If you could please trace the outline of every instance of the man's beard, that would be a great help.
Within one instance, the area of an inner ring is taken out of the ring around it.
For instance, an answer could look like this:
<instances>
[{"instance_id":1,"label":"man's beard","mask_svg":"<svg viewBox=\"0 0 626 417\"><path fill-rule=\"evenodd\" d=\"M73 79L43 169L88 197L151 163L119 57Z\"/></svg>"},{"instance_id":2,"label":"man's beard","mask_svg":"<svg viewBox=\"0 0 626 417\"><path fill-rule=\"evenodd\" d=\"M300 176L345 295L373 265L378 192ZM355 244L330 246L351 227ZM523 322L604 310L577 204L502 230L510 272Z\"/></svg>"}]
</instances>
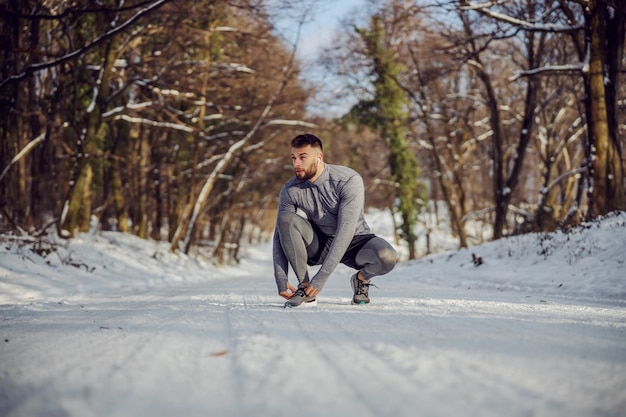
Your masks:
<instances>
[{"instance_id":1,"label":"man's beard","mask_svg":"<svg viewBox=\"0 0 626 417\"><path fill-rule=\"evenodd\" d=\"M317 166L313 165L307 169L303 171L297 172L295 174L298 179L303 181L308 180L312 178L316 175L317 171Z\"/></svg>"}]
</instances>

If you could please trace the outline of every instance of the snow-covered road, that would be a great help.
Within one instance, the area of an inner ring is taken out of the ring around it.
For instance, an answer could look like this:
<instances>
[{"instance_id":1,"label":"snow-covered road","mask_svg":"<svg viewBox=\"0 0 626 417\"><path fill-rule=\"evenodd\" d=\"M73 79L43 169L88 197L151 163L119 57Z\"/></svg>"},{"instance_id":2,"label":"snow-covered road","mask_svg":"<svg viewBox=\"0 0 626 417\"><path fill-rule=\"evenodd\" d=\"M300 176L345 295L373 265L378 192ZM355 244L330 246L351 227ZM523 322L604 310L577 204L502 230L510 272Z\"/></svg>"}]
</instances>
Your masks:
<instances>
[{"instance_id":1,"label":"snow-covered road","mask_svg":"<svg viewBox=\"0 0 626 417\"><path fill-rule=\"evenodd\" d=\"M619 288L616 298L601 292L598 298L591 300L592 289L560 293L566 285L539 286L539 277L525 279L527 287L513 287L510 274L495 286L487 264L477 268L455 262L468 254L400 265L371 289L372 305L350 306L349 269L340 266L323 291L316 307L284 309L275 289L266 248L253 249L239 268L208 272L204 266L192 263L184 266L188 279L177 278L174 263L151 256L139 259L142 249L129 254L127 264L122 251L94 284L84 282L97 271L63 275L78 268L59 268L13 247L0 254L0 337L0 416L47 416L236 416L447 416L626 416L626 312ZM74 256L83 255L84 262L94 265L95 249L91 243L88 251L75 247ZM507 269L495 258L496 249L483 249L494 271ZM141 265L150 270L161 268L154 279L141 279ZM563 280L581 271L580 265L551 278ZM537 276L549 265L532 264ZM517 275L528 273L517 260ZM102 271L111 261L103 258ZM115 252L110 246L101 253ZM125 274L135 281L118 278ZM618 272L610 270L611 281ZM610 265L606 258L599 267Z\"/></svg>"}]
</instances>

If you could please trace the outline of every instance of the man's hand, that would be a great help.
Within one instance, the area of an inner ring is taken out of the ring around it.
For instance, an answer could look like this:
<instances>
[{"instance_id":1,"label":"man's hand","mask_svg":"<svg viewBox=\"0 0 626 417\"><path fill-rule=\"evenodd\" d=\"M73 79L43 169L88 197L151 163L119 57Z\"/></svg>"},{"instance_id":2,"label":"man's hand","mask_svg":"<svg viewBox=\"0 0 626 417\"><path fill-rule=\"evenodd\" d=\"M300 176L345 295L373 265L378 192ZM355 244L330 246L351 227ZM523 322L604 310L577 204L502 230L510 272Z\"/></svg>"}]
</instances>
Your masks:
<instances>
[{"instance_id":1,"label":"man's hand","mask_svg":"<svg viewBox=\"0 0 626 417\"><path fill-rule=\"evenodd\" d=\"M295 286L294 288L288 281L287 285L288 289L285 291L279 292L279 295L288 300L293 296L296 290Z\"/></svg>"},{"instance_id":2,"label":"man's hand","mask_svg":"<svg viewBox=\"0 0 626 417\"><path fill-rule=\"evenodd\" d=\"M305 287L305 289L304 289L307 296L312 297L317 296L319 293L321 291L311 286L309 282L306 283L304 283Z\"/></svg>"}]
</instances>

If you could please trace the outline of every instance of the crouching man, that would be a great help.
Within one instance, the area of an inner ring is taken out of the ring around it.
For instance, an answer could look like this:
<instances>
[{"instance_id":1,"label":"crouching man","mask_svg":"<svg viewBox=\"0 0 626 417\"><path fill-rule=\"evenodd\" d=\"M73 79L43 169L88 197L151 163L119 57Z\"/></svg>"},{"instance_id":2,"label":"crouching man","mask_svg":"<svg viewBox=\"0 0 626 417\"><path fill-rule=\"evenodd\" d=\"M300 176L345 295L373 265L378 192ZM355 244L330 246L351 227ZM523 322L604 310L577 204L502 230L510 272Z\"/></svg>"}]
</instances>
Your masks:
<instances>
[{"instance_id":1,"label":"crouching man","mask_svg":"<svg viewBox=\"0 0 626 417\"><path fill-rule=\"evenodd\" d=\"M364 185L361 176L349 167L327 164L323 161L323 146L320 139L310 134L295 136L291 143L291 155L295 176L284 185L280 191L278 212L273 244L274 273L279 295L287 299L286 307L300 306L304 303L313 303L329 277L340 262L356 270L350 279L353 291L352 304L366 304L370 302L369 293L371 278L388 273L395 266L397 255L395 250L388 242L372 233L364 218ZM288 270L290 264L299 282L297 289L288 282ZM322 265L313 277L309 277L308 265Z\"/></svg>"}]
</instances>

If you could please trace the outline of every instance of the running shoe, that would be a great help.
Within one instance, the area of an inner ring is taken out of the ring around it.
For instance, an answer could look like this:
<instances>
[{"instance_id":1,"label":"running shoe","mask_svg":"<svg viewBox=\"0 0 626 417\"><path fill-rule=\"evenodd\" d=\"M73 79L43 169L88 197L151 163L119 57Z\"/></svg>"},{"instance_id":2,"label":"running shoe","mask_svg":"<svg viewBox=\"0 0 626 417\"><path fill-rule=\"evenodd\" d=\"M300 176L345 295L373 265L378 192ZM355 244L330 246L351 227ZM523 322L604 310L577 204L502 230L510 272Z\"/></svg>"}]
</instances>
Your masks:
<instances>
[{"instance_id":1,"label":"running shoe","mask_svg":"<svg viewBox=\"0 0 626 417\"><path fill-rule=\"evenodd\" d=\"M354 294L351 304L356 305L364 305L370 302L368 295L370 285L372 285L369 280L365 281L361 281L358 277L358 272L351 277L351 284Z\"/></svg>"},{"instance_id":2,"label":"running shoe","mask_svg":"<svg viewBox=\"0 0 626 417\"><path fill-rule=\"evenodd\" d=\"M316 305L316 296L311 297L307 296L303 288L298 288L294 294L285 304L285 308L296 307L302 305L303 303L308 306Z\"/></svg>"}]
</instances>

